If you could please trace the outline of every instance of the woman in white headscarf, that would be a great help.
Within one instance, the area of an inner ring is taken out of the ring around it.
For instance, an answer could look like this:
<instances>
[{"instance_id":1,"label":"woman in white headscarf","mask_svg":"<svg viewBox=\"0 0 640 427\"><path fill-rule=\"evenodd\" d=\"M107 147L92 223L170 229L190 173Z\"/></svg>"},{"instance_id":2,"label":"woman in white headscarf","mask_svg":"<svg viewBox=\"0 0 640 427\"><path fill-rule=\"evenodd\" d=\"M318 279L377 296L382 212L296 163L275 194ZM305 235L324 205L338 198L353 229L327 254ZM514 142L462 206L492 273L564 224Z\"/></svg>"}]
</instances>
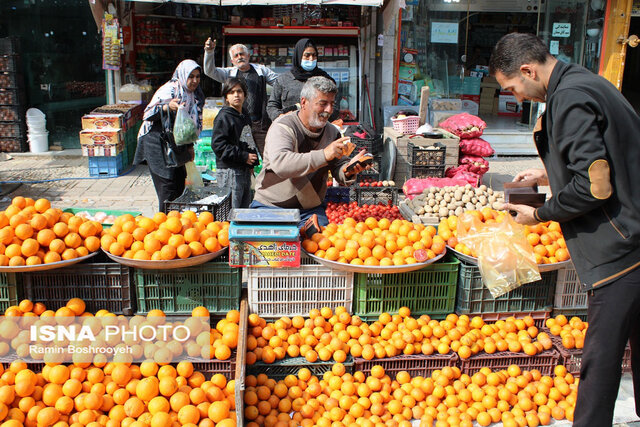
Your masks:
<instances>
[{"instance_id":1,"label":"woman in white headscarf","mask_svg":"<svg viewBox=\"0 0 640 427\"><path fill-rule=\"evenodd\" d=\"M134 165L146 160L149 166L150 172L159 201L159 210L163 211L165 201L172 201L181 195L185 187L186 169L184 164L193 158L193 144L185 145L174 148L176 154L177 166L173 167L168 166L165 150L165 146L160 137L162 130L161 117L169 115L172 129L175 118L175 114L180 106L184 106L196 125L198 134L202 128L201 114L204 103L204 95L200 86L201 68L194 60L184 60L177 67L170 81L166 83L158 89L144 111L143 122L138 135L138 144L134 159Z\"/></svg>"}]
</instances>

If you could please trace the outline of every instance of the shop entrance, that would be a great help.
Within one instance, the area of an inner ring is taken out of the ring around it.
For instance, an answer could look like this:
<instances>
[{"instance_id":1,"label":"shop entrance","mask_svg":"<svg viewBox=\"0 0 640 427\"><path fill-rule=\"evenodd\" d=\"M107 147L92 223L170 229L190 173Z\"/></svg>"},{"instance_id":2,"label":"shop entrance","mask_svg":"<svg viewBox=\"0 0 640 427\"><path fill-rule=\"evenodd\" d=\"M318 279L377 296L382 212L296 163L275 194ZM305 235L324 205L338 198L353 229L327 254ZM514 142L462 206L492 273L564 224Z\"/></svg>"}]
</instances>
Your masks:
<instances>
[{"instance_id":1,"label":"shop entrance","mask_svg":"<svg viewBox=\"0 0 640 427\"><path fill-rule=\"evenodd\" d=\"M640 82L637 78L640 73L640 47L633 48L630 44L626 52L626 57L624 69L623 80L621 91L628 101L632 104L636 111L640 114ZM631 17L631 20L629 30L629 34L640 34L640 14Z\"/></svg>"}]
</instances>

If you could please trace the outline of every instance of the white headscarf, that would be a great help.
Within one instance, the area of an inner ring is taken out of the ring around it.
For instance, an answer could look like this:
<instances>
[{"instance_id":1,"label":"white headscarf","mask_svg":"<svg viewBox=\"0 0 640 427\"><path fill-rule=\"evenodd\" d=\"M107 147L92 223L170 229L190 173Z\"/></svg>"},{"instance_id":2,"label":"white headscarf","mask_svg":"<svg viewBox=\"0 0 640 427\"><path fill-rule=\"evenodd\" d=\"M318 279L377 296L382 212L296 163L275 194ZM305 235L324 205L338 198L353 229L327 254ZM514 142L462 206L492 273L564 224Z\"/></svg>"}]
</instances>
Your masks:
<instances>
[{"instance_id":1,"label":"white headscarf","mask_svg":"<svg viewBox=\"0 0 640 427\"><path fill-rule=\"evenodd\" d=\"M151 128L152 123L147 121L148 118L156 114L160 106L168 103L173 99L179 99L180 104L184 103L187 111L196 124L198 130L202 129L201 111L204 100L204 95L200 86L194 91L190 91L187 86L187 81L190 74L196 69L201 69L200 65L193 60L188 59L181 62L177 67L174 72L171 80L159 88L155 93L152 99L145 109L144 116L145 123L143 123L139 136L146 134Z\"/></svg>"}]
</instances>

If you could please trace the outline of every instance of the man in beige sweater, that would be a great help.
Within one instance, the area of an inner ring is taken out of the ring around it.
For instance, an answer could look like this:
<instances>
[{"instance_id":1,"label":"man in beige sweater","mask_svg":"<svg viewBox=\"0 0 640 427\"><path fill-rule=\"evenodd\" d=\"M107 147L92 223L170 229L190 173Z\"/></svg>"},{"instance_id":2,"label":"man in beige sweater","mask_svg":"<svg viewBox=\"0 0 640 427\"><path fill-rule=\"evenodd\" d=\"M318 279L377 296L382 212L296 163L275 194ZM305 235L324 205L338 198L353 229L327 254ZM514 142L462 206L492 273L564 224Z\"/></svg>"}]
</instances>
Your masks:
<instances>
[{"instance_id":1,"label":"man in beige sweater","mask_svg":"<svg viewBox=\"0 0 640 427\"><path fill-rule=\"evenodd\" d=\"M340 184L346 184L364 169L358 162L361 153L350 160L346 155L348 137L341 137L337 128L331 124L327 126L329 117L333 111L337 88L334 82L324 77L319 76L308 79L301 91L300 110L286 114L275 120L269 129L266 138L262 169L256 180L256 189L251 208L276 208L299 209L301 218L300 227L308 220L316 225L327 225L328 221L323 202L327 188L328 171ZM346 167L353 164L348 173Z\"/></svg>"}]
</instances>

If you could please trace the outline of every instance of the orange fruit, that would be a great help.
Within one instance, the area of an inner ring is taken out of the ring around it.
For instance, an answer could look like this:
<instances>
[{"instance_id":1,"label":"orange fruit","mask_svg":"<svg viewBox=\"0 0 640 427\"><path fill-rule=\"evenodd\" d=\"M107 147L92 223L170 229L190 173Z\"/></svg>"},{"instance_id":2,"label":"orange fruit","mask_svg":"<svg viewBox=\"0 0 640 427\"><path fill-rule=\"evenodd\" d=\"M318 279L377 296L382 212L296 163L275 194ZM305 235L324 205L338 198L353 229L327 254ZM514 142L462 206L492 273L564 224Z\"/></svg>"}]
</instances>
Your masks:
<instances>
[{"instance_id":1,"label":"orange fruit","mask_svg":"<svg viewBox=\"0 0 640 427\"><path fill-rule=\"evenodd\" d=\"M174 259L177 255L177 251L175 247L168 245L164 245L161 249L160 251L162 260L170 260Z\"/></svg>"},{"instance_id":2,"label":"orange fruit","mask_svg":"<svg viewBox=\"0 0 640 427\"><path fill-rule=\"evenodd\" d=\"M186 244L181 244L183 245L178 246L176 250L177 256L182 259L185 259L191 256L192 250L190 246Z\"/></svg>"},{"instance_id":3,"label":"orange fruit","mask_svg":"<svg viewBox=\"0 0 640 427\"><path fill-rule=\"evenodd\" d=\"M40 245L35 239L29 238L22 243L21 248L21 252L24 257L28 257L32 256L36 254L40 248Z\"/></svg>"},{"instance_id":4,"label":"orange fruit","mask_svg":"<svg viewBox=\"0 0 640 427\"><path fill-rule=\"evenodd\" d=\"M15 228L14 232L15 236L23 240L27 239L32 237L34 233L34 230L32 226L28 224L24 223L25 224L20 224L16 227Z\"/></svg>"}]
</instances>

